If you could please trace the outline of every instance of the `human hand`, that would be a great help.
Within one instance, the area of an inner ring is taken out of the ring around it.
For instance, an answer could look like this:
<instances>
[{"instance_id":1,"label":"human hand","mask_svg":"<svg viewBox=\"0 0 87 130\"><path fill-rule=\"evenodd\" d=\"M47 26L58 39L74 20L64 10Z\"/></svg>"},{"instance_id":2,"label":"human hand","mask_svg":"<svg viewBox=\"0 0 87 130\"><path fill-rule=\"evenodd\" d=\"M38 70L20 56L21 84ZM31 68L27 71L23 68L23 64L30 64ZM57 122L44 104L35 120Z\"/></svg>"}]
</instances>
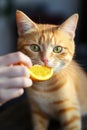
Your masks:
<instances>
[{"instance_id":1,"label":"human hand","mask_svg":"<svg viewBox=\"0 0 87 130\"><path fill-rule=\"evenodd\" d=\"M30 87L32 84L32 80L28 77L30 77L29 72L27 68L27 67L31 67L32 65L30 58L25 55L24 54L20 52L15 52L17 53L12 53L7 55L1 56L0 57L0 105L1 105L10 100L14 98L18 97L22 95L24 91L24 88ZM17 65L16 66L14 65L10 65L13 64L20 63L20 62L24 64L25 64L25 66L21 66Z\"/></svg>"}]
</instances>

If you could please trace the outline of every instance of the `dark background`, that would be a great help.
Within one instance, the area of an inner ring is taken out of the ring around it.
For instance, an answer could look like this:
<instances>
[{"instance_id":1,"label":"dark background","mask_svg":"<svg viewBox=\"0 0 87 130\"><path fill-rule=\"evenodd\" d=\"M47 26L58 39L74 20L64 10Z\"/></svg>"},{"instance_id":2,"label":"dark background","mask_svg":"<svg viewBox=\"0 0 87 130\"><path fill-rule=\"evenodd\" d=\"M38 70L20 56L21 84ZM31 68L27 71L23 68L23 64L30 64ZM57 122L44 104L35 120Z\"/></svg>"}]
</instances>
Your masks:
<instances>
[{"instance_id":1,"label":"dark background","mask_svg":"<svg viewBox=\"0 0 87 130\"><path fill-rule=\"evenodd\" d=\"M17 31L16 24L15 13L17 9L22 11L27 14L30 18L36 22L40 23L44 23L59 24L61 23L70 16L75 13L78 13L79 15L79 21L76 33L75 41L76 43L76 53L75 58L80 64L84 69L86 72L87 70L87 0L71 0L73 1L68 0L64 1L66 0L0 0L0 55L3 55L12 52L16 51L17 41ZM28 103L27 98L25 93L24 95L17 99L15 99L7 103L1 107L0 108L0 130L27 130L31 129L32 130L31 127L30 116ZM52 121L51 127L48 129L56 130L58 126L58 125L56 122ZM86 123L86 119L85 117L81 120L83 120L83 130L87 130Z\"/></svg>"}]
</instances>

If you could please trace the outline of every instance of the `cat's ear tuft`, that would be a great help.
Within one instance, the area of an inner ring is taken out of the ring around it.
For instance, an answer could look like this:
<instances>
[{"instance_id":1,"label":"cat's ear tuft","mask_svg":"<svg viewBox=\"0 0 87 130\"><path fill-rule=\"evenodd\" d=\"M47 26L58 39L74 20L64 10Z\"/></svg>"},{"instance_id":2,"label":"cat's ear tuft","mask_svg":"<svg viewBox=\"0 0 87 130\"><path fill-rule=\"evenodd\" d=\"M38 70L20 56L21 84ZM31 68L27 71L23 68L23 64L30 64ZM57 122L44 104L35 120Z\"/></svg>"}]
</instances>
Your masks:
<instances>
[{"instance_id":1,"label":"cat's ear tuft","mask_svg":"<svg viewBox=\"0 0 87 130\"><path fill-rule=\"evenodd\" d=\"M17 10L16 13L16 19L18 31L18 35L20 36L26 33L29 33L33 31L37 28L37 25L26 15L21 11Z\"/></svg>"},{"instance_id":2,"label":"cat's ear tuft","mask_svg":"<svg viewBox=\"0 0 87 130\"><path fill-rule=\"evenodd\" d=\"M60 29L61 29L67 33L72 37L70 38L74 38L75 34L75 31L77 26L78 20L78 14L75 14L73 15L67 19L64 23L60 25Z\"/></svg>"}]
</instances>

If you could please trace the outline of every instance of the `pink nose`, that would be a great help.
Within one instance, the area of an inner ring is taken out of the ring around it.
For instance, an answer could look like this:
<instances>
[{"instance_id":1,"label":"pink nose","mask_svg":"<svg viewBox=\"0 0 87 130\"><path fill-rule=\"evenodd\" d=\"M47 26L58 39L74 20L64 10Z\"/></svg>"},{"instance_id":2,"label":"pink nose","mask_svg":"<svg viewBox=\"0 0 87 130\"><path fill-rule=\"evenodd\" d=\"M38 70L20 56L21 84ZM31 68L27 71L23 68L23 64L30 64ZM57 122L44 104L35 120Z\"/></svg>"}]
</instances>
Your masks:
<instances>
[{"instance_id":1,"label":"pink nose","mask_svg":"<svg viewBox=\"0 0 87 130\"><path fill-rule=\"evenodd\" d=\"M48 59L44 57L43 56L42 61L46 64L48 61Z\"/></svg>"}]
</instances>

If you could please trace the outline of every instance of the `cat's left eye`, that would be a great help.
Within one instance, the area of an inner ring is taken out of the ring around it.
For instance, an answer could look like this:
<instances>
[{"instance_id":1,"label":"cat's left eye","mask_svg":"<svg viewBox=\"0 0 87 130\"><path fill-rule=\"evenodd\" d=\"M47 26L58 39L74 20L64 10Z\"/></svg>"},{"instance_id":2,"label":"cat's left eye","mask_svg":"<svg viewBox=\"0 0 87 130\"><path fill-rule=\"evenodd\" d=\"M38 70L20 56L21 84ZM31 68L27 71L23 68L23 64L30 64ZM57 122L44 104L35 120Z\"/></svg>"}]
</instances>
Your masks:
<instances>
[{"instance_id":1,"label":"cat's left eye","mask_svg":"<svg viewBox=\"0 0 87 130\"><path fill-rule=\"evenodd\" d=\"M53 48L53 52L57 53L61 53L63 51L63 47L59 46L57 46Z\"/></svg>"},{"instance_id":2,"label":"cat's left eye","mask_svg":"<svg viewBox=\"0 0 87 130\"><path fill-rule=\"evenodd\" d=\"M30 44L30 49L35 52L39 52L40 51L40 47L38 45L34 44L32 44L31 46Z\"/></svg>"}]
</instances>

